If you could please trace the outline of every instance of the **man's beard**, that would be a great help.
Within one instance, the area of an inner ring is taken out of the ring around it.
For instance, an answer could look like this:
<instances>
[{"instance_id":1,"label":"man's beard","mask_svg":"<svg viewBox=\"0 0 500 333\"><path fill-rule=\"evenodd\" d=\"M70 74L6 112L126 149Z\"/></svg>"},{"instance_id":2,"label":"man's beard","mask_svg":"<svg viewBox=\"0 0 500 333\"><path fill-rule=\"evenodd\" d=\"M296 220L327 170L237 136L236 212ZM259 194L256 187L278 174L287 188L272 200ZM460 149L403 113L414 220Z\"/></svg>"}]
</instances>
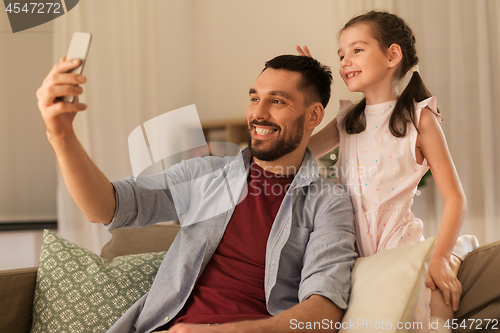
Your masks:
<instances>
[{"instance_id":1,"label":"man's beard","mask_svg":"<svg viewBox=\"0 0 500 333\"><path fill-rule=\"evenodd\" d=\"M274 161L296 150L302 141L304 129L303 126L305 119L305 113L297 118L292 127L292 128L287 131L288 133L281 132L281 128L275 124L265 121L260 122L255 120L248 124L249 129L248 138L248 146L251 154L256 158L263 161ZM278 128L279 132L277 140L273 145L266 149L261 147L265 140L256 139L252 142L251 132L254 130L252 125L270 126Z\"/></svg>"}]
</instances>

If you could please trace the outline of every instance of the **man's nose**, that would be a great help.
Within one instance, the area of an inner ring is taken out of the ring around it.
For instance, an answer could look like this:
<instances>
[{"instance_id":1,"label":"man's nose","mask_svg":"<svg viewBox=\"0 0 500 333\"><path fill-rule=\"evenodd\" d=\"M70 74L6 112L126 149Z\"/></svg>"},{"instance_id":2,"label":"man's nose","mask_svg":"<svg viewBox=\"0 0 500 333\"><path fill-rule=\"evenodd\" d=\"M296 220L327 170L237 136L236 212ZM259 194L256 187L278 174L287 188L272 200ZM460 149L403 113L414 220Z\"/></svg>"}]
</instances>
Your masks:
<instances>
[{"instance_id":1,"label":"man's nose","mask_svg":"<svg viewBox=\"0 0 500 333\"><path fill-rule=\"evenodd\" d=\"M268 119L270 114L269 111L269 104L264 101L260 101L256 106L254 109L253 116L253 118L257 120L261 120Z\"/></svg>"}]
</instances>

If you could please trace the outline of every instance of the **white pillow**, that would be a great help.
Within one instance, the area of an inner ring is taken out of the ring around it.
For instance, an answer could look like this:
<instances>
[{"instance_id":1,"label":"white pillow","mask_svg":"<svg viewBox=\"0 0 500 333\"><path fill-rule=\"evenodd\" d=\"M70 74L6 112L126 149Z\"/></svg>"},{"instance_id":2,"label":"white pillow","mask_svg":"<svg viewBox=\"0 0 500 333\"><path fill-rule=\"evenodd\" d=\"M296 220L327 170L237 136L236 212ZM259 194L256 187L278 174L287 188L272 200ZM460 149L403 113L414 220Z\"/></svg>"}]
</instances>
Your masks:
<instances>
[{"instance_id":1,"label":"white pillow","mask_svg":"<svg viewBox=\"0 0 500 333\"><path fill-rule=\"evenodd\" d=\"M415 313L418 299L426 278L428 266L436 241L435 236L421 243L410 246L382 251L374 255L356 259L351 278L351 293L347 310L343 318L342 327L339 331L340 333L357 332L407 332L403 323L411 323Z\"/></svg>"}]
</instances>

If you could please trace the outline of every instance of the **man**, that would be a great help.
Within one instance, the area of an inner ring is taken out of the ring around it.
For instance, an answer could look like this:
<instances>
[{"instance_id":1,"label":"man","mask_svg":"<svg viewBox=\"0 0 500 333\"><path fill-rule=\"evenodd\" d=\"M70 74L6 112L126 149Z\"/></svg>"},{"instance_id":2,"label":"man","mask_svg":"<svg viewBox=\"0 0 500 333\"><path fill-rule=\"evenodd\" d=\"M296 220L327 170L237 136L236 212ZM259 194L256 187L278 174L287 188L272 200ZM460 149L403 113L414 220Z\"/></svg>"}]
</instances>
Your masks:
<instances>
[{"instance_id":1,"label":"man","mask_svg":"<svg viewBox=\"0 0 500 333\"><path fill-rule=\"evenodd\" d=\"M247 112L250 145L235 157L218 158L212 157L191 159L175 165L164 173L143 178L141 184L133 178L110 183L88 157L75 136L72 125L76 112L87 109L85 104L56 102L58 96L81 94L84 76L63 73L76 66L79 62L63 61L53 67L37 94L49 141L55 150L64 180L73 198L91 222L107 224L109 230L120 227L141 226L186 215L184 224L161 265L151 289L115 323L109 332L149 332L168 328L169 332L289 332L293 323L320 322L324 325L315 329L325 331L325 322L331 331L335 331L335 323L340 321L347 302L350 285L350 272L355 259L353 213L349 196L319 174L317 165L307 145L314 128L319 125L330 97L331 71L309 57L285 55L269 60L250 91L250 103ZM160 185L165 174L169 185Z\"/></svg>"}]
</instances>

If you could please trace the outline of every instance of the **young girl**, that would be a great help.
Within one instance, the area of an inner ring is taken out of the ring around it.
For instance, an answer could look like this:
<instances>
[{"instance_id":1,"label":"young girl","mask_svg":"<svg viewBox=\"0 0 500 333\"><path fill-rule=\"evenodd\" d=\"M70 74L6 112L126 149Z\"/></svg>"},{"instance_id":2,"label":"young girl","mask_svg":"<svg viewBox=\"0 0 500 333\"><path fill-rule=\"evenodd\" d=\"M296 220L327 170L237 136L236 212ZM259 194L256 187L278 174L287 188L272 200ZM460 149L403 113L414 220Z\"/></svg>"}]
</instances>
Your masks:
<instances>
[{"instance_id":1,"label":"young girl","mask_svg":"<svg viewBox=\"0 0 500 333\"><path fill-rule=\"evenodd\" d=\"M440 326L457 311L461 292L461 285L456 276L460 262L451 255L465 216L466 201L440 125L441 118L435 97L431 97L418 72L414 35L409 26L398 16L385 12L372 11L353 18L341 30L339 39L340 75L350 91L362 92L365 98L356 104L342 100L338 116L322 130L312 137L309 146L317 157L324 155L339 144L339 158L338 181L351 193L356 217L358 246L361 256L369 256L381 250L415 244L422 238L423 224L410 211L418 182L430 168L444 200L444 207L437 243L429 266L426 284L417 307L415 321L422 321L424 331L429 331L428 324L431 315L443 319ZM410 70L412 74L411 80L400 95L396 85ZM311 56L306 46L297 49L301 55Z\"/></svg>"}]
</instances>

